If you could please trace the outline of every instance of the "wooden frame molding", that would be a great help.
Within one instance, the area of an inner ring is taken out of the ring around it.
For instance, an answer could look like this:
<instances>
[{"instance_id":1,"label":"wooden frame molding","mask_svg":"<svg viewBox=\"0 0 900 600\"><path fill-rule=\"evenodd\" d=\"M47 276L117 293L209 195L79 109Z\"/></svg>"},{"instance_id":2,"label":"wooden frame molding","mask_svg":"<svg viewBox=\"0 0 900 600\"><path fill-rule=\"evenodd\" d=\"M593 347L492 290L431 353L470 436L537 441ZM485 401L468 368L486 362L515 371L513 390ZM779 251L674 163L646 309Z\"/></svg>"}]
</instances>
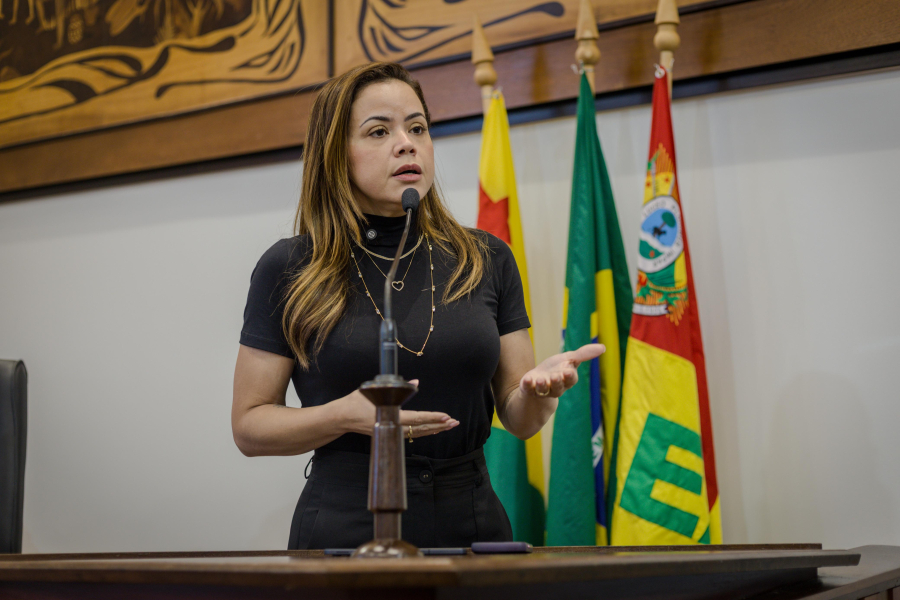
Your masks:
<instances>
[{"instance_id":1,"label":"wooden frame molding","mask_svg":"<svg viewBox=\"0 0 900 600\"><path fill-rule=\"evenodd\" d=\"M308 112L317 91L313 89L184 115L35 143L0 150L0 194L65 183L296 147L304 142ZM692 11L682 16L679 32L683 41L675 57L674 78L677 82L819 58L825 60L852 52L895 48L900 41L900 4L895 0L751 0ZM571 70L576 42L566 38L496 53L494 64L510 110L569 100L577 96L577 79ZM656 26L649 19L601 31L598 42L602 55L596 70L596 90L598 97L648 86L652 82L653 66L658 58L652 41ZM480 116L481 98L468 57L447 63L415 69L414 75L420 80L436 123Z\"/></svg>"}]
</instances>

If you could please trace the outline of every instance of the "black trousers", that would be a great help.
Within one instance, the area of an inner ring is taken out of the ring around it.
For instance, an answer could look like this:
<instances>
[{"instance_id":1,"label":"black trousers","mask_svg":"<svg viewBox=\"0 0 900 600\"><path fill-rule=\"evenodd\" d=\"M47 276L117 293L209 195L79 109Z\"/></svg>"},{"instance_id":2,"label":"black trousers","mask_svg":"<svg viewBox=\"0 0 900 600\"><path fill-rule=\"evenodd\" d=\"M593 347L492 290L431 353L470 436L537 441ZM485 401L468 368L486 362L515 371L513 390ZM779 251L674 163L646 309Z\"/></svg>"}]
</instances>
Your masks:
<instances>
[{"instance_id":1,"label":"black trousers","mask_svg":"<svg viewBox=\"0 0 900 600\"><path fill-rule=\"evenodd\" d=\"M473 541L512 541L512 531L508 517L491 485L485 462L483 451L479 450L455 459L434 459L413 455L406 457L408 508L402 515L402 538L421 548L446 547L469 547ZM315 452L310 475L298 502L292 521L288 549L355 548L373 538L373 514L367 510L369 460L368 454L319 449Z\"/></svg>"}]
</instances>

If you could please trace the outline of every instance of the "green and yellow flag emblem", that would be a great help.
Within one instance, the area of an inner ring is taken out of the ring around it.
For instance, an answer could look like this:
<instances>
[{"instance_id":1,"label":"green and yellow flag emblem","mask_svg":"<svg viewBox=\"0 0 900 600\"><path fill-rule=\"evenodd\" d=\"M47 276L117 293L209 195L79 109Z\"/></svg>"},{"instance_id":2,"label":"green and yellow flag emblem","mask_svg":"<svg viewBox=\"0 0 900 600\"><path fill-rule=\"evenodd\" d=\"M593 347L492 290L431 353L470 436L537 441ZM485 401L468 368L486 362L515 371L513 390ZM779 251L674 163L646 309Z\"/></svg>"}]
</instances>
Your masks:
<instances>
[{"instance_id":1,"label":"green and yellow flag emblem","mask_svg":"<svg viewBox=\"0 0 900 600\"><path fill-rule=\"evenodd\" d=\"M607 349L603 356L578 366L579 382L561 396L554 423L547 523L547 542L550 546L607 544L609 516L606 489L616 489L609 476L615 429L621 395L622 363L628 337L632 298L624 250L609 178L597 134L593 96L586 77L582 75L578 104L575 160L571 201L563 324L563 351L573 350L589 343L604 343Z\"/></svg>"}]
</instances>

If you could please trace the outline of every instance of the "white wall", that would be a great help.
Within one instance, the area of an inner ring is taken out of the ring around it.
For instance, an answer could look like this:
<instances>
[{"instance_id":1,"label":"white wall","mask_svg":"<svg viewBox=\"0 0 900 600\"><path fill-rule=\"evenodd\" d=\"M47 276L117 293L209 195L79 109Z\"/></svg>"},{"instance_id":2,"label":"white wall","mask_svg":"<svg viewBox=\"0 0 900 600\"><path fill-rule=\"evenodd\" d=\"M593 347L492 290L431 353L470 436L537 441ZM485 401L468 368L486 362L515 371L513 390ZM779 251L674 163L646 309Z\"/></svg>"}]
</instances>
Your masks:
<instances>
[{"instance_id":1,"label":"white wall","mask_svg":"<svg viewBox=\"0 0 900 600\"><path fill-rule=\"evenodd\" d=\"M294 503L302 488L306 457L247 459L231 441L229 416L232 372L249 274L263 250L287 234L299 186L300 164L281 163L0 204L0 357L25 359L30 375L24 547L25 552L284 548ZM900 478L895 441L900 415L900 318L895 307L900 288L893 245L900 217L895 175L900 164L900 70L678 101L673 108L680 183L692 252L707 359L726 542L822 542L829 548L871 543L900 544ZM574 139L573 118L515 127L512 135L532 286L537 352L542 358L557 350ZM649 106L601 113L598 122L629 258L636 253L639 210L649 134ZM437 140L438 170L448 202L461 222L475 223L479 134Z\"/></svg>"}]
</instances>

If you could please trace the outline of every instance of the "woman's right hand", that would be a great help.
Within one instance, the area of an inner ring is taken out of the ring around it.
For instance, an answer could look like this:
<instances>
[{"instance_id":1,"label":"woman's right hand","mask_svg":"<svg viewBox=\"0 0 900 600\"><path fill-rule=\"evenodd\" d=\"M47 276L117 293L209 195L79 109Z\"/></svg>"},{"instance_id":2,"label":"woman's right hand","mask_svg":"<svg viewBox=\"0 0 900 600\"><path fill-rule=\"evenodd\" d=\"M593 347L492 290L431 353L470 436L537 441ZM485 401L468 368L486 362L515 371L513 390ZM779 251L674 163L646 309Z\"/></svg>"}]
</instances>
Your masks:
<instances>
[{"instance_id":1,"label":"woman's right hand","mask_svg":"<svg viewBox=\"0 0 900 600\"><path fill-rule=\"evenodd\" d=\"M295 364L293 359L240 344L235 370L234 391L232 407L232 427L236 446L247 456L296 455L306 453L329 443L349 432L372 435L375 417L375 406L358 391L322 405L298 408L285 408L285 395ZM401 424L404 428L403 437L409 436L409 426L413 426L412 437L440 433L460 424L445 413L420 411L400 411Z\"/></svg>"},{"instance_id":2,"label":"woman's right hand","mask_svg":"<svg viewBox=\"0 0 900 600\"><path fill-rule=\"evenodd\" d=\"M403 428L404 438L407 434L411 425L413 438L436 434L453 428L459 425L459 421L442 412L400 410L400 423ZM346 424L347 431L368 435L372 435L375 419L375 407L360 391L357 390L337 401L343 403L343 414ZM410 380L414 385L418 385L418 380Z\"/></svg>"}]
</instances>

